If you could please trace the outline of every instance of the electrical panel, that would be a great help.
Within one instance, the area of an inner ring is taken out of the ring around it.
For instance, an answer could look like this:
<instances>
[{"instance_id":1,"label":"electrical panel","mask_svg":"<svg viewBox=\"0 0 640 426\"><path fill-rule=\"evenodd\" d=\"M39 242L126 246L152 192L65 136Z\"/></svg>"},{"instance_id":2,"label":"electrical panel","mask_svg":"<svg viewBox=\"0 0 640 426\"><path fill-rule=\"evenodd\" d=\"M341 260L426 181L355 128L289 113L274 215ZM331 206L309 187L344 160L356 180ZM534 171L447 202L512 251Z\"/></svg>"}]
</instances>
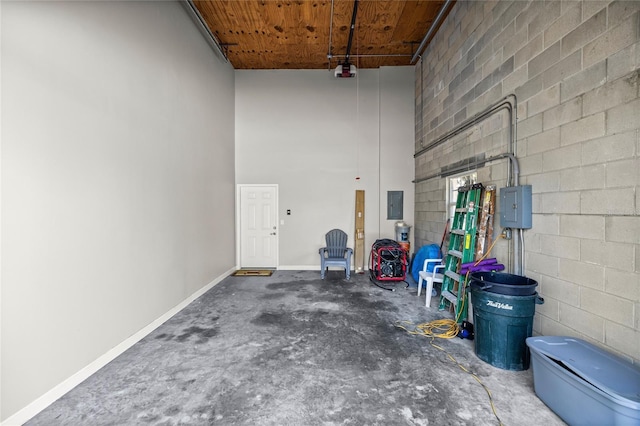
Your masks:
<instances>
[{"instance_id":1,"label":"electrical panel","mask_svg":"<svg viewBox=\"0 0 640 426\"><path fill-rule=\"evenodd\" d=\"M532 189L531 185L524 185L500 188L500 227L507 228L530 229L532 226Z\"/></svg>"},{"instance_id":2,"label":"electrical panel","mask_svg":"<svg viewBox=\"0 0 640 426\"><path fill-rule=\"evenodd\" d=\"M403 191L387 191L387 220L399 220L403 219Z\"/></svg>"}]
</instances>

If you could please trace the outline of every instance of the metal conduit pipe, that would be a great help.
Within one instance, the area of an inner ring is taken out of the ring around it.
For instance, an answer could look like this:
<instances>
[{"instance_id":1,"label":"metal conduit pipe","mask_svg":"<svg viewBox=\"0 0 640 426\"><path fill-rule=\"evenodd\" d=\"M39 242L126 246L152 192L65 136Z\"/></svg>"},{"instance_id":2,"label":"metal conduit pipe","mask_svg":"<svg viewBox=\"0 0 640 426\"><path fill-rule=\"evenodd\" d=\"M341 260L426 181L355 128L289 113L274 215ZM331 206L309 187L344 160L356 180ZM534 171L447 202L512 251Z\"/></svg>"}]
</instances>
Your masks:
<instances>
[{"instance_id":1,"label":"metal conduit pipe","mask_svg":"<svg viewBox=\"0 0 640 426\"><path fill-rule=\"evenodd\" d=\"M518 275L522 275L524 270L524 230L520 229L516 229L516 238L509 242L508 258L507 263L510 268ZM469 170L493 161L508 158L513 168L513 172L515 179L515 185L519 186L519 173L520 175L519 162L514 154L507 152L489 158L481 161L477 161L455 169L449 170L447 171L452 174ZM440 176L440 173L429 177L414 181L417 183ZM514 259L512 259L511 254L512 250L514 254Z\"/></svg>"},{"instance_id":2,"label":"metal conduit pipe","mask_svg":"<svg viewBox=\"0 0 640 426\"><path fill-rule=\"evenodd\" d=\"M445 14L445 12L454 0L447 0L442 6L421 42L418 48L411 59L410 64L414 64L417 59L425 48L428 41L440 24Z\"/></svg>"},{"instance_id":3,"label":"metal conduit pipe","mask_svg":"<svg viewBox=\"0 0 640 426\"><path fill-rule=\"evenodd\" d=\"M332 36L333 18L334 4L334 0L331 0L331 14L330 19L329 38L329 42L327 55L328 61L329 70L331 69L332 49Z\"/></svg>"},{"instance_id":4,"label":"metal conduit pipe","mask_svg":"<svg viewBox=\"0 0 640 426\"><path fill-rule=\"evenodd\" d=\"M447 175L450 175L470 170L474 168L480 167L485 165L486 163L506 158L509 159L514 166L515 173L519 173L519 163L516 157L512 154L507 152L508 153L503 153L478 161L471 162L465 165L455 168L447 170ZM442 173L436 173L413 181L413 183L418 183L442 176Z\"/></svg>"},{"instance_id":5,"label":"metal conduit pipe","mask_svg":"<svg viewBox=\"0 0 640 426\"><path fill-rule=\"evenodd\" d=\"M419 108L420 112L419 129L419 141L422 146L424 134L424 97L423 86L424 82L423 75L423 69L424 61L422 57L420 57L420 85ZM416 98L416 102L418 102L418 98Z\"/></svg>"},{"instance_id":6,"label":"metal conduit pipe","mask_svg":"<svg viewBox=\"0 0 640 426\"><path fill-rule=\"evenodd\" d=\"M510 94L505 97L493 105L466 120L453 130L440 137L419 151L414 154L415 158L443 143L484 119L503 109L507 109L509 116L509 135L508 152L496 155L487 159L466 164L455 169L446 170L448 174L466 171L492 161L509 158L507 182L507 186L518 186L520 173L519 163L515 155L517 128L517 98L515 94ZM509 268L516 274L522 274L524 270L524 234L522 229L516 229L516 238L512 238L509 242L508 261ZM443 175L442 173L438 173L413 181L417 183ZM510 257L512 252L515 258ZM509 100L513 98L513 103Z\"/></svg>"},{"instance_id":7,"label":"metal conduit pipe","mask_svg":"<svg viewBox=\"0 0 640 426\"><path fill-rule=\"evenodd\" d=\"M516 235L512 238L513 244L513 252L516 257L513 267L514 274L519 275L524 275L525 250L524 235L524 230L519 228L514 230ZM513 165L513 171L515 186L519 186L519 176L520 174L519 163L514 154L508 153L508 156L510 160L510 165ZM508 179L507 186L511 186ZM509 262L511 265L511 260L509 257ZM509 173L509 178L512 176Z\"/></svg>"},{"instance_id":8,"label":"metal conduit pipe","mask_svg":"<svg viewBox=\"0 0 640 426\"><path fill-rule=\"evenodd\" d=\"M409 54L353 54L348 56L350 58L373 57L403 57L412 56ZM331 57L338 58L343 57L347 57L347 55L335 54L336 55L331 55Z\"/></svg>"},{"instance_id":9,"label":"metal conduit pipe","mask_svg":"<svg viewBox=\"0 0 640 426\"><path fill-rule=\"evenodd\" d=\"M524 229L517 229L517 233L519 237L519 242L520 246L519 248L520 260L517 267L515 271L516 274L524 275L525 267L525 248ZM516 151L517 135L517 123L518 119L517 114L517 98L515 94L511 94L514 100L514 111L515 113L512 126L513 130L512 139L513 143L512 152L515 158ZM518 186L519 184L519 169L517 159L514 166L518 168L516 174L514 170L515 180L515 185Z\"/></svg>"},{"instance_id":10,"label":"metal conduit pipe","mask_svg":"<svg viewBox=\"0 0 640 426\"><path fill-rule=\"evenodd\" d=\"M513 115L514 106L512 104L509 100L512 96L515 100L515 95L512 94L505 97L495 104L482 111L462 122L459 126L438 138L434 141L414 154L414 159L431 149L445 142L452 137L457 135L475 124L485 118L502 109L508 109L509 113L510 127L514 126ZM515 142L512 140L509 141L509 152L515 153ZM510 135L513 140L513 131Z\"/></svg>"},{"instance_id":11,"label":"metal conduit pipe","mask_svg":"<svg viewBox=\"0 0 640 426\"><path fill-rule=\"evenodd\" d=\"M182 0L180 2L186 10L188 14L192 19L207 41L211 47L220 54L226 63L228 63L228 58L216 36L211 32L204 19L193 2L193 0Z\"/></svg>"}]
</instances>

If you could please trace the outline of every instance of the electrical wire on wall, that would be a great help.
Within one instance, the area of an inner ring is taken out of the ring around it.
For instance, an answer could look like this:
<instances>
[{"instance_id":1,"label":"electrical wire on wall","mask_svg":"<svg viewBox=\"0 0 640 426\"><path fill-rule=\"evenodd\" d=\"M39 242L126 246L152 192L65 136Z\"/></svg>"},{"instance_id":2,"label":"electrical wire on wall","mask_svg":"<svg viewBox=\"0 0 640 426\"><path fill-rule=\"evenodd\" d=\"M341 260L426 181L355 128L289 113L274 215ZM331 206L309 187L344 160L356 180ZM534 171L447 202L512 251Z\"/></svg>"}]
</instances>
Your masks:
<instances>
[{"instance_id":1,"label":"electrical wire on wall","mask_svg":"<svg viewBox=\"0 0 640 426\"><path fill-rule=\"evenodd\" d=\"M359 106L360 105L359 98L359 82L360 78L356 76L356 170L356 181L360 180L360 128L359 123L360 119ZM359 63L359 34L356 34L356 69L359 69L360 64ZM355 15L355 8L354 13Z\"/></svg>"},{"instance_id":2,"label":"electrical wire on wall","mask_svg":"<svg viewBox=\"0 0 640 426\"><path fill-rule=\"evenodd\" d=\"M378 78L377 85L377 97L378 95L377 104L377 121L378 125L377 130L377 149L378 159L377 172L378 176L377 183L378 207L378 237L380 238L382 234L382 221L381 206L383 197L382 194L382 184L381 180L382 174L382 162L381 147L382 149L381 140L381 122L380 118L381 100L380 75L380 71L378 68L377 77Z\"/></svg>"},{"instance_id":3,"label":"electrical wire on wall","mask_svg":"<svg viewBox=\"0 0 640 426\"><path fill-rule=\"evenodd\" d=\"M460 319L460 315L463 309L459 309L458 316L455 320L449 319L436 320L418 324L414 326L410 321L398 321L393 324L396 328L403 330L412 335L417 335L430 338L430 345L435 348L445 353L447 357L461 369L473 377L483 388L488 395L491 408L493 413L497 420L499 425L502 426L503 424L497 413L491 392L487 386L483 383L477 375L462 365L448 352L442 347L434 343L436 338L449 339L453 338L459 335L462 329L458 326ZM488 257L497 241L505 236L501 233L493 242L485 254L473 264L476 266L483 260ZM464 282L465 290L462 294L466 293L466 289L471 271L470 270L466 273ZM463 303L468 298L463 297Z\"/></svg>"}]
</instances>

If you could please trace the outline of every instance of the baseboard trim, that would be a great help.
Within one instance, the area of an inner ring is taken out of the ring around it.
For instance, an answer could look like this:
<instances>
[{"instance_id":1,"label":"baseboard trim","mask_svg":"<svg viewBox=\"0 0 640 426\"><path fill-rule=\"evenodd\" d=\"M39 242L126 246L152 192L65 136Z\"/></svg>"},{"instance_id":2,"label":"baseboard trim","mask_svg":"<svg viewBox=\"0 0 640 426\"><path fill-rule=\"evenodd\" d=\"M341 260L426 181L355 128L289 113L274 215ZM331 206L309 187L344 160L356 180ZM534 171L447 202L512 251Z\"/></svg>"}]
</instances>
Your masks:
<instances>
[{"instance_id":1,"label":"baseboard trim","mask_svg":"<svg viewBox=\"0 0 640 426\"><path fill-rule=\"evenodd\" d=\"M320 271L320 265L281 265L276 269L281 270L285 270L290 271L294 270L307 271ZM368 265L365 265L365 270L368 270ZM338 270L341 268L335 268L335 267L331 270ZM352 269L353 273L354 269Z\"/></svg>"},{"instance_id":2,"label":"baseboard trim","mask_svg":"<svg viewBox=\"0 0 640 426\"><path fill-rule=\"evenodd\" d=\"M276 269L281 270L285 270L290 271L297 270L304 271L311 270L315 270L319 271L321 266L317 265L312 265L314 266L306 265L281 265Z\"/></svg>"},{"instance_id":3,"label":"baseboard trim","mask_svg":"<svg viewBox=\"0 0 640 426\"><path fill-rule=\"evenodd\" d=\"M214 280L191 295L158 318L83 368L23 408L0 423L0 426L18 426L22 425L28 421L107 364L153 331L158 327L175 315L199 297L219 283L238 268L234 266Z\"/></svg>"}]
</instances>

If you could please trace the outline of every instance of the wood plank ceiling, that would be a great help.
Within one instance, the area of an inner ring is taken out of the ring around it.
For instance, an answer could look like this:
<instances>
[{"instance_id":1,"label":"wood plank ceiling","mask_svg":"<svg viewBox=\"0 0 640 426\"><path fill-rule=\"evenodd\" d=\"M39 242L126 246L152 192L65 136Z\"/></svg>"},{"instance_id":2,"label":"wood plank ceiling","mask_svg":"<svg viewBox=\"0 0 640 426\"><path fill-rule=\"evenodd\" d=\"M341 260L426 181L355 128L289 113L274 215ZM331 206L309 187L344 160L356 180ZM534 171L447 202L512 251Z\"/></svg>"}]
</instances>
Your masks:
<instances>
[{"instance_id":1,"label":"wood plank ceiling","mask_svg":"<svg viewBox=\"0 0 640 426\"><path fill-rule=\"evenodd\" d=\"M235 69L332 69L344 62L349 36L355 0L194 0L193 2L211 31L218 39ZM410 65L411 59L445 1L441 0L414 1L410 0L359 0L349 62L359 68L377 68L381 66Z\"/></svg>"}]
</instances>

